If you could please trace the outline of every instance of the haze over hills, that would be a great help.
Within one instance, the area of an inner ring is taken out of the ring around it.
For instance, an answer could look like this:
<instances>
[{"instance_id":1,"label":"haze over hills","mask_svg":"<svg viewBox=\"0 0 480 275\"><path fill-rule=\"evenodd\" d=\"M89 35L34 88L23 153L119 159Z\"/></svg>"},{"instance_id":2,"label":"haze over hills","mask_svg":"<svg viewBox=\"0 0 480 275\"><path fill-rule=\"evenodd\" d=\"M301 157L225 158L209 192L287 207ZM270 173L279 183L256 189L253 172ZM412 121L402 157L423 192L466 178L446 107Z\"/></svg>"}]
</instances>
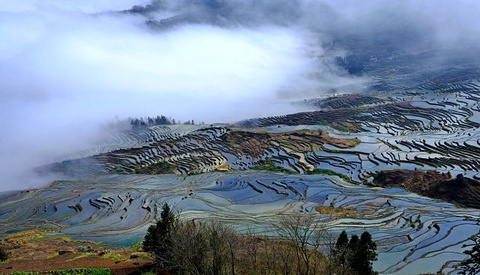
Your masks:
<instances>
[{"instance_id":1,"label":"haze over hills","mask_svg":"<svg viewBox=\"0 0 480 275\"><path fill-rule=\"evenodd\" d=\"M0 114L3 120L0 142L0 193L0 225L0 237L21 229L42 227L76 238L126 246L142 238L150 224L157 219L165 201L178 209L183 219L206 220L213 217L242 231L250 230L275 237L273 224L277 215L311 214L335 234L344 229L357 234L367 229L378 244L379 258L373 268L382 274L459 273L457 265L465 258L462 246L479 231L480 171L480 40L479 20L475 13L480 6L476 1L344 1L287 0L275 1L205 0L55 1L22 0L0 5Z\"/></svg>"},{"instance_id":2,"label":"haze over hills","mask_svg":"<svg viewBox=\"0 0 480 275\"><path fill-rule=\"evenodd\" d=\"M414 88L439 78L451 82L474 78L478 72L478 24L473 13L476 7L475 1L398 1L386 4L381 1L267 1L117 1L47 2L24 0L2 5L1 54L1 114L4 119L1 156L2 178L20 186L32 186L49 182L29 179L27 170L78 150L87 148L105 133L96 126L113 119L164 114L184 121L193 119L208 123L225 122L232 123L244 119L297 112L312 109L289 103L333 93L352 93L365 91L388 92L400 88Z\"/></svg>"}]
</instances>

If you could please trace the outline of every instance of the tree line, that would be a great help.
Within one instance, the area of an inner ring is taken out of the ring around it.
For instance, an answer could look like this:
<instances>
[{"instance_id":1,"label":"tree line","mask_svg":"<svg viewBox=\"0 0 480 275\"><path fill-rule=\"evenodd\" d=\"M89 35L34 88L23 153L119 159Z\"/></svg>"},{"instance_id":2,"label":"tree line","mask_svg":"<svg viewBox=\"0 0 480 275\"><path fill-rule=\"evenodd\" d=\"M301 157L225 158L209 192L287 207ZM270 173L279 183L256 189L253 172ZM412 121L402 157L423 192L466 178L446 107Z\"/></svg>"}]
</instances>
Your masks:
<instances>
[{"instance_id":1,"label":"tree line","mask_svg":"<svg viewBox=\"0 0 480 275\"><path fill-rule=\"evenodd\" d=\"M377 260L376 245L368 232L364 232L360 237L353 235L349 239L346 231L342 232L338 238L331 233L318 223L312 215L293 215L279 217L276 228L279 237L271 238L252 233L240 234L232 227L213 220L205 222L185 221L179 220L169 206L165 204L158 222L150 226L144 239L143 246L144 251L151 253L158 267L172 274L187 274L198 275L203 274L218 275L253 274L287 274L308 275L319 274L362 275L377 274L372 267L372 262Z\"/></svg>"},{"instance_id":2,"label":"tree line","mask_svg":"<svg viewBox=\"0 0 480 275\"><path fill-rule=\"evenodd\" d=\"M175 119L161 115L159 116L154 117L136 118L130 118L128 119L133 129L145 128L145 127L157 125L167 125L176 124L176 123Z\"/></svg>"},{"instance_id":3,"label":"tree line","mask_svg":"<svg viewBox=\"0 0 480 275\"><path fill-rule=\"evenodd\" d=\"M128 120L133 129L137 129L144 128L151 126L160 125L169 125L182 124L180 120L175 120L174 118L163 116L165 115L161 115L159 116L154 117L134 118L129 118ZM191 120L184 121L183 124L188 125L196 125L194 120L193 119Z\"/></svg>"},{"instance_id":4,"label":"tree line","mask_svg":"<svg viewBox=\"0 0 480 275\"><path fill-rule=\"evenodd\" d=\"M188 125L202 125L206 124L202 121L201 123L196 123L193 119L182 122L173 118L162 115L159 115L155 117L132 117L125 119L121 119L115 118L114 120L104 124L102 126L107 129L118 129L127 130L134 129L132 130L143 129L151 126L162 125L181 125L179 124Z\"/></svg>"}]
</instances>

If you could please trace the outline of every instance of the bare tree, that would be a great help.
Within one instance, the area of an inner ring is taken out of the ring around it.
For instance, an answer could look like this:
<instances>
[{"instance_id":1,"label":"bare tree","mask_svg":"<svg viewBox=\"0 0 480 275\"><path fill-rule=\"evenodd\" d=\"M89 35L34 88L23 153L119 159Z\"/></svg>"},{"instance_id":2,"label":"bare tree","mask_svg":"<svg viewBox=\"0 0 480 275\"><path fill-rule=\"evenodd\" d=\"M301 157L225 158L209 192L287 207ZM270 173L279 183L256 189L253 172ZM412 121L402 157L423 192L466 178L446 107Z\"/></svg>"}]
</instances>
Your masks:
<instances>
[{"instance_id":1,"label":"bare tree","mask_svg":"<svg viewBox=\"0 0 480 275\"><path fill-rule=\"evenodd\" d=\"M237 255L238 252L241 247L242 241L241 239L235 230L231 227L227 227L225 233L229 255L230 257L230 267L231 275L235 275L235 267Z\"/></svg>"},{"instance_id":2,"label":"bare tree","mask_svg":"<svg viewBox=\"0 0 480 275\"><path fill-rule=\"evenodd\" d=\"M280 241L277 246L276 249L279 255L280 261L281 259L281 263L280 267L281 267L280 273L286 275L292 274L291 273L293 266L293 264L291 260L295 252L292 248L291 244L285 241Z\"/></svg>"},{"instance_id":3,"label":"bare tree","mask_svg":"<svg viewBox=\"0 0 480 275\"><path fill-rule=\"evenodd\" d=\"M207 230L209 246L211 254L211 275L220 275L225 273L226 267L228 260L229 255L228 251L227 234L228 227L221 223L217 221L210 221L207 226Z\"/></svg>"},{"instance_id":4,"label":"bare tree","mask_svg":"<svg viewBox=\"0 0 480 275\"><path fill-rule=\"evenodd\" d=\"M319 250L325 237L326 228L315 220L315 216L311 214L300 214L298 215L287 215L279 217L279 222L277 226L280 236L285 240L290 242L293 247L295 253L297 274L302 275L306 275L315 274L317 271L319 262L323 256Z\"/></svg>"},{"instance_id":5,"label":"bare tree","mask_svg":"<svg viewBox=\"0 0 480 275\"><path fill-rule=\"evenodd\" d=\"M259 249L258 242L258 236L255 234L250 230L249 229L244 239L244 248L247 256L248 262L250 266L250 270L256 271L254 272L255 275L258 270L258 265L257 267Z\"/></svg>"},{"instance_id":6,"label":"bare tree","mask_svg":"<svg viewBox=\"0 0 480 275\"><path fill-rule=\"evenodd\" d=\"M208 257L208 244L206 235L204 225L200 224L196 224L192 221L188 222L179 222L175 228L173 235L172 256L169 260L170 270L185 272L191 274L198 275L207 273L208 267L206 260Z\"/></svg>"}]
</instances>

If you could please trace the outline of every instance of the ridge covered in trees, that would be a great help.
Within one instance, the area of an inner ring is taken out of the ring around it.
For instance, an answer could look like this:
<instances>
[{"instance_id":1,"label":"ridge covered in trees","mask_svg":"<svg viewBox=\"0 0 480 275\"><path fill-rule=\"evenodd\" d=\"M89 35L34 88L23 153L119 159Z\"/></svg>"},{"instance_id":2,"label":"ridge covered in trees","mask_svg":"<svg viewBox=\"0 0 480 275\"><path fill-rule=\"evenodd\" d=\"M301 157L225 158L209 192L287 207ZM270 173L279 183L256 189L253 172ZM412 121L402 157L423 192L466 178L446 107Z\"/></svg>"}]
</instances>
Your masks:
<instances>
[{"instance_id":1,"label":"ridge covered in trees","mask_svg":"<svg viewBox=\"0 0 480 275\"><path fill-rule=\"evenodd\" d=\"M133 129L144 128L149 126L160 125L167 125L176 124L176 121L170 117L167 117L163 115L162 115L155 117L135 118L130 118L128 119Z\"/></svg>"},{"instance_id":2,"label":"ridge covered in trees","mask_svg":"<svg viewBox=\"0 0 480 275\"><path fill-rule=\"evenodd\" d=\"M163 116L165 115L159 115L161 116L151 117L129 118L128 120L133 129L137 129L158 125L169 125L182 124L179 120L175 120L174 118ZM188 120L183 123L183 124L188 125L195 125L195 122L192 118L192 120Z\"/></svg>"}]
</instances>

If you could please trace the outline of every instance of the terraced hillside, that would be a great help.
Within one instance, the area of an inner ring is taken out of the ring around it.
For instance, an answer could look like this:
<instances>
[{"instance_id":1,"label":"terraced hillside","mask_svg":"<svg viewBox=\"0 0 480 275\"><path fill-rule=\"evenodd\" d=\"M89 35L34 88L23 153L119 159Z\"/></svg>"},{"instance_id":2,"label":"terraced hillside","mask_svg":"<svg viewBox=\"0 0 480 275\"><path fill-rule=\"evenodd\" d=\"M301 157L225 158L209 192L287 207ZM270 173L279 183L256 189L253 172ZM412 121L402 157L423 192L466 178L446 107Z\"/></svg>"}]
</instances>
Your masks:
<instances>
[{"instance_id":1,"label":"terraced hillside","mask_svg":"<svg viewBox=\"0 0 480 275\"><path fill-rule=\"evenodd\" d=\"M45 168L77 175L88 173L173 173L187 175L216 171L243 170L262 167L270 163L287 172L302 174L311 173L320 170L330 170L347 177L356 182L371 181L371 176L381 170L404 169L433 169L443 172L451 172L454 176L460 173L475 180L479 178L480 141L478 128L480 121L479 105L470 92L459 93L425 92L418 91L414 93L403 93L397 97L386 98L356 95L324 100L326 105L335 102L334 107L344 103L344 107L305 113L243 121L234 125L206 126L175 125L171 126L156 126L141 130L139 137L127 132L129 140L123 148L108 146L93 148L89 157L58 163ZM356 104L349 104L354 99L360 99Z\"/></svg>"},{"instance_id":2,"label":"terraced hillside","mask_svg":"<svg viewBox=\"0 0 480 275\"><path fill-rule=\"evenodd\" d=\"M106 175L78 181L59 181L44 190L34 190L9 196L0 203L0 219L2 223L2 234L15 229L41 226L57 230L72 237L119 244L127 244L142 237L150 223L157 218L165 201L183 213L181 217L198 220L215 218L234 225L240 230L253 230L261 234L275 235L272 226L278 221L277 214L316 213L319 222L326 225L335 232L345 228L352 232L360 233L367 228L379 245L380 257L374 268L384 273L408 274L415 270L430 271L435 270L452 271L455 263L463 258L461 245L471 235L478 231L478 210L457 208L451 204L413 195L401 189L374 189L369 187L349 184L337 176L323 175L298 176L258 172L210 173L183 178L173 175ZM355 209L355 211L336 211L334 215L317 212L319 206L328 209ZM433 261L427 267L425 261Z\"/></svg>"},{"instance_id":3,"label":"terraced hillside","mask_svg":"<svg viewBox=\"0 0 480 275\"><path fill-rule=\"evenodd\" d=\"M253 231L275 237L274 223L278 222L278 215L313 214L334 233L345 229L355 234L367 229L379 245L379 259L373 267L382 274L412 274L432 272L457 273L455 265L464 258L462 245L479 230L480 210L472 208L461 208L458 204L476 208L479 200L476 183L480 176L480 106L477 100L478 84L471 83L448 86L456 91L418 89L400 92L394 96L359 94L316 99L305 103L309 106L316 106L316 111L243 121L230 125L179 125L157 126L117 133L102 143L69 159L38 168L39 173L56 172L64 173L70 179L56 181L47 188L4 194L0 197L0 235L6 234L19 228L46 227L76 238L125 245L141 239L149 225L158 218L161 205L166 202L174 206L183 218L199 220L214 218L233 225L241 231ZM451 186L450 177L471 178L462 182L468 187L455 196L438 195ZM378 175L390 171L405 171L406 175L428 175L424 177L391 177L383 184L378 184ZM422 186L417 184L423 178L429 178Z\"/></svg>"}]
</instances>

